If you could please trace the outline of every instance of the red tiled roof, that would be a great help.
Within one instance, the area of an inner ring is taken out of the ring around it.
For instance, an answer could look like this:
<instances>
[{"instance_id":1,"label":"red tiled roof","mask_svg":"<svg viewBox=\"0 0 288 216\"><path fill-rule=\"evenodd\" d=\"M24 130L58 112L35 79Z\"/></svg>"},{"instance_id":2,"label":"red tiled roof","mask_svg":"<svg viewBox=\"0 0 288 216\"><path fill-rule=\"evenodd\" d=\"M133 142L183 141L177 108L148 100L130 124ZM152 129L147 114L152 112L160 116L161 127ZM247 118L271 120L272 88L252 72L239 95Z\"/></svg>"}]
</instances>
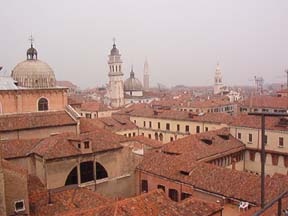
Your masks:
<instances>
[{"instance_id":1,"label":"red tiled roof","mask_svg":"<svg viewBox=\"0 0 288 216\"><path fill-rule=\"evenodd\" d=\"M79 155L83 153L78 148L78 147L73 144L72 141L80 141L90 140L92 148L92 152L96 152L107 151L122 148L120 142L127 142L128 138L118 135L106 130L97 128L94 131L81 134L78 136L72 133L66 133L55 135L39 140L21 140L15 141L13 140L2 142L0 146L3 152L2 154L4 158L23 157L27 156L33 153L43 157L46 159L51 159L60 158Z\"/></svg>"},{"instance_id":2,"label":"red tiled roof","mask_svg":"<svg viewBox=\"0 0 288 216\"><path fill-rule=\"evenodd\" d=\"M9 159L7 158L12 158L23 157L29 154L33 148L34 147L37 145L40 140L41 139L34 139L20 140L16 139L18 140L4 140L0 142L0 146L2 155L2 158Z\"/></svg>"},{"instance_id":3,"label":"red tiled roof","mask_svg":"<svg viewBox=\"0 0 288 216\"><path fill-rule=\"evenodd\" d=\"M84 111L89 111L93 112L106 111L110 110L107 106L100 102L92 101L87 101L89 102L85 102L81 104L81 110Z\"/></svg>"},{"instance_id":4,"label":"red tiled roof","mask_svg":"<svg viewBox=\"0 0 288 216\"><path fill-rule=\"evenodd\" d=\"M138 167L138 169L158 176L167 178L171 180L181 182L193 186L196 190L198 189L206 191L230 198L232 198L258 204L260 203L260 177L250 173L233 170L217 166L207 163L193 161L186 157L164 154L166 153L155 152L154 154L150 154L149 157L145 157L141 164ZM288 180L275 175L271 178L266 176L266 201L272 200L272 199L283 191L288 190ZM181 173L180 171L190 174L188 175Z\"/></svg>"},{"instance_id":5,"label":"red tiled roof","mask_svg":"<svg viewBox=\"0 0 288 216\"><path fill-rule=\"evenodd\" d=\"M164 152L172 154L183 154L191 160L202 160L208 157L215 156L219 155L220 156L228 152L235 151L240 151L244 149L245 145L241 142L233 137L229 132L227 128L216 130L203 133L195 134L174 141L166 144L161 150ZM202 140L208 140L212 142L211 144L207 144ZM223 135L225 138L224 140Z\"/></svg>"},{"instance_id":6,"label":"red tiled roof","mask_svg":"<svg viewBox=\"0 0 288 216\"><path fill-rule=\"evenodd\" d=\"M49 197L47 189L39 193L37 198L37 194L33 194L33 197L30 196L30 204L32 207L30 211L32 216L42 216L67 215L64 213L71 211L76 212L80 209L88 209L107 204L112 202L108 199L101 196L97 193L85 188L71 188L67 187L62 189L58 189L50 191L50 199L51 203L49 205Z\"/></svg>"},{"instance_id":7,"label":"red tiled roof","mask_svg":"<svg viewBox=\"0 0 288 216\"><path fill-rule=\"evenodd\" d=\"M277 108L288 109L288 98L284 97L279 97L263 95L261 96L256 96L248 98L247 99L240 102L238 103L242 106L249 107L268 108Z\"/></svg>"},{"instance_id":8,"label":"red tiled roof","mask_svg":"<svg viewBox=\"0 0 288 216\"><path fill-rule=\"evenodd\" d=\"M69 81L58 81L57 79L56 84L58 86L65 87L73 89L77 89L78 88L77 85L76 85Z\"/></svg>"},{"instance_id":9,"label":"red tiled roof","mask_svg":"<svg viewBox=\"0 0 288 216\"><path fill-rule=\"evenodd\" d=\"M69 114L65 111L49 111L45 112L41 112L29 113L17 114L1 115L0 118L0 131L5 131L22 130L36 128L50 127L55 126L75 125L78 123L73 119L71 118Z\"/></svg>"},{"instance_id":10,"label":"red tiled roof","mask_svg":"<svg viewBox=\"0 0 288 216\"><path fill-rule=\"evenodd\" d=\"M261 127L261 117L259 116L254 116L243 113L244 114L239 114L233 117L233 120L230 125L233 126L238 127L242 127L255 128L260 129ZM271 130L277 130L284 131L288 130L288 124L283 124L282 123L282 126L280 122L282 118L283 123L285 120L284 118L278 117L265 117L265 128ZM288 122L287 118L286 121Z\"/></svg>"},{"instance_id":11,"label":"red tiled roof","mask_svg":"<svg viewBox=\"0 0 288 216\"><path fill-rule=\"evenodd\" d=\"M149 146L153 148L159 148L163 146L164 144L160 141L152 139L150 139L141 135L139 136L137 136L129 138L131 140L139 142L145 145Z\"/></svg>"},{"instance_id":12,"label":"red tiled roof","mask_svg":"<svg viewBox=\"0 0 288 216\"><path fill-rule=\"evenodd\" d=\"M166 197L164 192L161 190L155 190L150 192L134 197L129 198L110 204L94 208L95 209L85 209L87 210L80 209L77 211L70 211L63 215L67 216L78 215L92 216L96 215L103 216L129 216L127 215L136 216L196 216L208 216L214 213L221 211L222 208L218 204L206 202L198 199L193 198L189 198L184 201L179 203L171 201L170 199Z\"/></svg>"},{"instance_id":13,"label":"red tiled roof","mask_svg":"<svg viewBox=\"0 0 288 216\"><path fill-rule=\"evenodd\" d=\"M113 115L110 117L100 118L94 119L80 118L80 129L81 133L92 131L96 128L100 128L109 130L113 132L122 131L128 130L137 129L137 126L128 119L130 118L122 115Z\"/></svg>"},{"instance_id":14,"label":"red tiled roof","mask_svg":"<svg viewBox=\"0 0 288 216\"><path fill-rule=\"evenodd\" d=\"M44 157L44 158L48 159L59 158L77 155L81 154L81 151L78 149L67 139L69 136L74 137L74 134L65 133L53 136L48 137L43 139L39 142L37 144L31 151L30 153L34 153Z\"/></svg>"},{"instance_id":15,"label":"red tiled roof","mask_svg":"<svg viewBox=\"0 0 288 216\"><path fill-rule=\"evenodd\" d=\"M142 117L153 118L165 119L178 120L193 121L200 122L219 123L224 123L228 124L232 120L232 116L228 114L224 113L206 113L202 115L199 115L195 113L189 113L180 111L172 110L155 110L147 107L142 109L133 110L128 114L132 116Z\"/></svg>"}]
</instances>

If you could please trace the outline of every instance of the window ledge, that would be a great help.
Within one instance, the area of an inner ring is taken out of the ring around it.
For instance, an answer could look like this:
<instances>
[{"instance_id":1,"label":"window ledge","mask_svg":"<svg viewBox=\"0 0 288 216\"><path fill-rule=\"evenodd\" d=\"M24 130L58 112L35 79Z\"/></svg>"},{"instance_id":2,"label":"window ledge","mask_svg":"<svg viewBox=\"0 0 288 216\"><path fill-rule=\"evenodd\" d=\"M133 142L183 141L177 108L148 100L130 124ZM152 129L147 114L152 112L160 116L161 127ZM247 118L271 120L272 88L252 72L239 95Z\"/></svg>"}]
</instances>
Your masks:
<instances>
[{"instance_id":1,"label":"window ledge","mask_svg":"<svg viewBox=\"0 0 288 216\"><path fill-rule=\"evenodd\" d=\"M284 146L282 146L278 145L278 148L284 148Z\"/></svg>"}]
</instances>

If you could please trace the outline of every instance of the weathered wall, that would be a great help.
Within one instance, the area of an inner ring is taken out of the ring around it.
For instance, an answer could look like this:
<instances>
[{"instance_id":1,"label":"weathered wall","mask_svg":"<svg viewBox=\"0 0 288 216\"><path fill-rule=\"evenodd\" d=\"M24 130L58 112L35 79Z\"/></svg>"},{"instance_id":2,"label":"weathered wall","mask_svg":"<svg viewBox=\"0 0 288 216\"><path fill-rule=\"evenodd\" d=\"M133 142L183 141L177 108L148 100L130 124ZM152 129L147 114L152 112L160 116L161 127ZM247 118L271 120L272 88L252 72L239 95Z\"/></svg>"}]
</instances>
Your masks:
<instances>
[{"instance_id":1,"label":"weathered wall","mask_svg":"<svg viewBox=\"0 0 288 216\"><path fill-rule=\"evenodd\" d=\"M29 213L29 207L28 192L27 175L23 174L20 174L12 170L4 169L5 189L5 193L6 207L7 215L11 215L13 214L15 209L14 204L15 201L18 201L23 199L25 204L25 213Z\"/></svg>"},{"instance_id":2,"label":"weathered wall","mask_svg":"<svg viewBox=\"0 0 288 216\"><path fill-rule=\"evenodd\" d=\"M171 142L171 138L173 138L173 140L185 137L185 136L196 133L196 127L199 126L200 128L199 132L202 133L201 132L219 129L228 126L225 124L219 124L213 123L199 122L193 121L193 119L190 120L192 121L180 120L166 119L162 119L143 117L139 117L131 116L130 119L133 122L139 127L139 134L143 134L145 137L149 137L149 133L150 134L152 139L155 139L155 133L158 133L158 136L161 132L163 135L163 143ZM168 131L166 128L166 123L170 124L170 128ZM186 126L189 126L189 132L185 131ZM177 124L178 125L180 126L180 130L178 132L177 128ZM160 123L160 128L158 128L158 123ZM151 126L150 128L150 123L148 122L151 122Z\"/></svg>"},{"instance_id":3,"label":"weathered wall","mask_svg":"<svg viewBox=\"0 0 288 216\"><path fill-rule=\"evenodd\" d=\"M39 98L44 97L48 99L49 105L49 110L64 110L67 103L67 89L58 89L44 89L10 90L2 90L0 93L0 102L2 106L2 113L6 114L7 113L12 113L33 112L38 112L38 102Z\"/></svg>"}]
</instances>

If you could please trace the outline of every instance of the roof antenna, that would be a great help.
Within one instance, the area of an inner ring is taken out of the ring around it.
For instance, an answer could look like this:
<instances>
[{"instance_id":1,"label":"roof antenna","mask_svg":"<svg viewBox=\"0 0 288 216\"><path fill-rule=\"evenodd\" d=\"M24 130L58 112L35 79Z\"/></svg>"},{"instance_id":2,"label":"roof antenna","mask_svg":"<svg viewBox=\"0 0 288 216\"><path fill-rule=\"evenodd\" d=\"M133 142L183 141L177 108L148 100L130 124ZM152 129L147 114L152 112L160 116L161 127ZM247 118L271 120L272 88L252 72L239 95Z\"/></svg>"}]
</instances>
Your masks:
<instances>
[{"instance_id":1,"label":"roof antenna","mask_svg":"<svg viewBox=\"0 0 288 216\"><path fill-rule=\"evenodd\" d=\"M32 34L31 34L28 40L30 41L31 47L33 47L34 38L33 38Z\"/></svg>"}]
</instances>

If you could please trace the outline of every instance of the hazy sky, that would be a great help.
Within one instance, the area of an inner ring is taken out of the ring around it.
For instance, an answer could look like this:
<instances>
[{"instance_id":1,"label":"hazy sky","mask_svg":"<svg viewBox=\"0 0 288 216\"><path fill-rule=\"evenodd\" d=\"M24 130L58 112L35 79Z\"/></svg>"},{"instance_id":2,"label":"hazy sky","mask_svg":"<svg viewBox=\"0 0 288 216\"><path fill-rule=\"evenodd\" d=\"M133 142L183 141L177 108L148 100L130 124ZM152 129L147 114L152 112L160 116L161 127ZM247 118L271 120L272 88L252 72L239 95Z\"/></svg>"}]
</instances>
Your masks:
<instances>
[{"instance_id":1,"label":"hazy sky","mask_svg":"<svg viewBox=\"0 0 288 216\"><path fill-rule=\"evenodd\" d=\"M69 80L82 87L103 86L108 80L107 56L112 46L112 38L116 37L116 43L122 55L125 78L129 76L131 64L133 64L136 76L142 81L144 60L147 56L150 68L150 79L152 84L162 83L168 86L179 84L190 85L208 85L212 84L216 65L219 60L221 66L224 82L228 84L252 84L251 80L254 75L263 76L266 82L285 82L284 70L288 67L288 0L179 0L175 1L165 0L100 0L51 0L47 1L39 0L1 0L0 25L0 64L10 73L15 65L26 58L26 51L29 46L28 37L32 33L35 39L35 43L40 59L48 63L53 69L58 80Z\"/></svg>"}]
</instances>

